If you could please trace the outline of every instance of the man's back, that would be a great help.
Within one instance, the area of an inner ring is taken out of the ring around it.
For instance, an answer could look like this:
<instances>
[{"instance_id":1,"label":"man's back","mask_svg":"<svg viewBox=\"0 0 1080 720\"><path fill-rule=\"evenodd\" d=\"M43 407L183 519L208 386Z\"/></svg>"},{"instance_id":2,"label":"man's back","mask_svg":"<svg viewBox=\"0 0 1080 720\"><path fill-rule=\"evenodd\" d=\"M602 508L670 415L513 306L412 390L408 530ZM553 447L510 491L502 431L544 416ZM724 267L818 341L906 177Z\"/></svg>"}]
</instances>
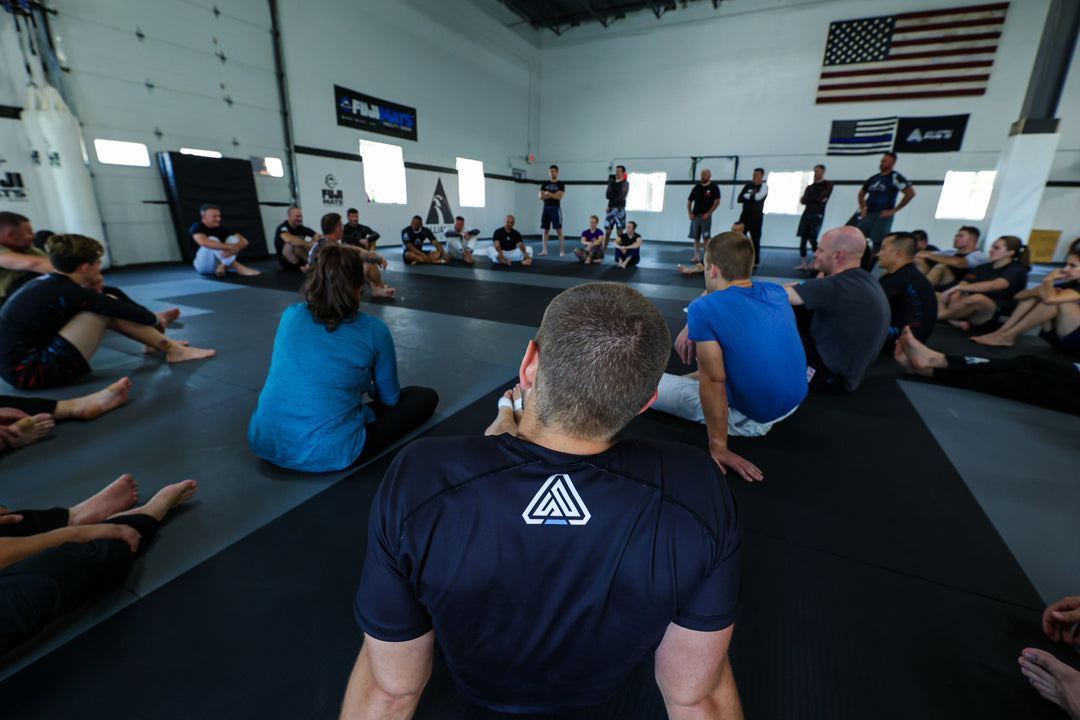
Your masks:
<instances>
[{"instance_id":1,"label":"man's back","mask_svg":"<svg viewBox=\"0 0 1080 720\"><path fill-rule=\"evenodd\" d=\"M460 691L469 700L496 710L523 712L554 711L596 704L615 692L638 663L656 649L671 621L692 630L715 631L732 625L737 607L739 531L734 506L725 482L708 455L688 446L640 441L623 442L596 456L567 455L506 436L420 440L401 452L385 478L373 506L367 559L356 605L357 618L367 634L384 641L403 641L421 636L433 627Z\"/></svg>"}]
</instances>

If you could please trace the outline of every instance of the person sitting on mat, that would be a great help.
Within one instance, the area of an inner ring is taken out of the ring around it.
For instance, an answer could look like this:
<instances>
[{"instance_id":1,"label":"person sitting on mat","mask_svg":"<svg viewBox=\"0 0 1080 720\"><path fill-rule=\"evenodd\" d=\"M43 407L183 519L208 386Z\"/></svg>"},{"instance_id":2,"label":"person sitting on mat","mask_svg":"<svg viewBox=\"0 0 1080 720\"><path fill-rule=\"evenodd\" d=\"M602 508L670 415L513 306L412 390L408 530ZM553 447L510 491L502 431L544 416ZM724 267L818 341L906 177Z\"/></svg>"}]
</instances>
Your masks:
<instances>
[{"instance_id":1,"label":"person sitting on mat","mask_svg":"<svg viewBox=\"0 0 1080 720\"><path fill-rule=\"evenodd\" d=\"M408 264L445 264L450 258L431 230L424 226L421 216L415 215L408 226L401 231L401 236L403 247L403 260ZM423 248L425 241L434 245L434 250L424 252Z\"/></svg>"},{"instance_id":2,"label":"person sitting on mat","mask_svg":"<svg viewBox=\"0 0 1080 720\"><path fill-rule=\"evenodd\" d=\"M1010 315L1016 306L1015 295L1025 289L1031 264L1029 250L1017 236L1003 236L994 241L989 253L989 262L972 268L958 284L939 294L938 321L945 321L965 331L992 322L1002 315Z\"/></svg>"},{"instance_id":3,"label":"person sitting on mat","mask_svg":"<svg viewBox=\"0 0 1080 720\"><path fill-rule=\"evenodd\" d=\"M431 674L436 641L459 691L445 717L484 717L514 713L547 716L581 709L580 717L626 717L604 702L629 685L639 697L641 689L633 671L651 655L655 678L671 717L743 717L727 651L738 609L741 532L728 483L706 452L683 444L641 439L618 440L619 431L651 404L671 350L667 323L650 300L623 283L588 283L563 291L548 304L535 339L529 343L519 369L520 389L506 392L487 436L424 438L402 448L383 479L373 501L360 586L355 596L354 614L365 635L343 702L341 718L411 717ZM520 416L514 416L514 399L522 399Z\"/></svg>"},{"instance_id":4,"label":"person sitting on mat","mask_svg":"<svg viewBox=\"0 0 1080 720\"><path fill-rule=\"evenodd\" d=\"M1023 649L1018 661L1022 673L1041 696L1059 706L1073 720L1080 720L1080 671L1059 660L1049 653L1037 648L1028 647ZM1080 646L1080 595L1062 598L1045 609L1042 620L1043 631L1050 640L1074 647Z\"/></svg>"},{"instance_id":5,"label":"person sitting on mat","mask_svg":"<svg viewBox=\"0 0 1080 720\"><path fill-rule=\"evenodd\" d=\"M155 351L164 351L169 364L211 357L216 351L189 347L185 343L172 341L160 332L165 319L128 299L90 289L103 286L101 259L104 249L99 241L80 235L53 235L46 244L46 250L56 271L24 285L0 310L0 377L19 389L43 389L69 382L90 372L89 362L98 349L106 330L112 330L137 341Z\"/></svg>"},{"instance_id":6,"label":"person sitting on mat","mask_svg":"<svg viewBox=\"0 0 1080 720\"><path fill-rule=\"evenodd\" d=\"M288 211L286 219L275 230L274 241L277 258L283 270L290 271L302 271L307 267L309 254L316 243L322 239L321 235L311 228L304 225L302 210L296 206L291 206Z\"/></svg>"},{"instance_id":7,"label":"person sitting on mat","mask_svg":"<svg viewBox=\"0 0 1080 720\"><path fill-rule=\"evenodd\" d=\"M396 291L384 283L380 268L384 269L388 266L388 262L381 254L356 246L344 244L343 240L344 230L341 215L337 213L328 213L322 217L320 223L323 234L320 240L313 245L309 255L307 268L313 262L316 255L322 247L330 245L337 245L345 247L359 253L364 262L364 280L371 291L372 297L392 298Z\"/></svg>"},{"instance_id":8,"label":"person sitting on mat","mask_svg":"<svg viewBox=\"0 0 1080 720\"><path fill-rule=\"evenodd\" d=\"M675 340L675 349L685 364L691 365L696 357L699 371L682 376L665 373L661 378L654 409L707 425L710 453L723 472L732 469L749 482L764 479L760 469L728 448L728 436L764 436L776 422L790 416L807 396L806 359L785 288L770 282L752 281L753 247L749 238L731 231L711 238L704 249L706 294L689 304L686 326Z\"/></svg>"},{"instance_id":9,"label":"person sitting on mat","mask_svg":"<svg viewBox=\"0 0 1080 720\"><path fill-rule=\"evenodd\" d=\"M514 228L515 222L514 216L507 215L504 226L494 231L492 245L487 249L487 253L492 262L510 267L513 262L519 262L524 266L530 266L533 261L524 242L522 235Z\"/></svg>"},{"instance_id":10,"label":"person sitting on mat","mask_svg":"<svg viewBox=\"0 0 1080 720\"><path fill-rule=\"evenodd\" d=\"M136 557L146 549L169 511L192 498L199 487L193 479L163 487L148 503L136 508L139 487L130 474L124 474L92 497L70 508L13 511L0 507L0 656L38 634L51 620L74 609L87 600L119 585L129 573Z\"/></svg>"},{"instance_id":11,"label":"person sitting on mat","mask_svg":"<svg viewBox=\"0 0 1080 720\"><path fill-rule=\"evenodd\" d=\"M480 230L475 228L469 229L465 228L465 221L463 217L457 215L453 227L445 231L444 235L447 239L446 248L451 258L462 260L469 264L474 264L473 253Z\"/></svg>"},{"instance_id":12,"label":"person sitting on mat","mask_svg":"<svg viewBox=\"0 0 1080 720\"><path fill-rule=\"evenodd\" d=\"M582 247L575 249L575 255L579 261L585 264L589 264L602 262L605 254L604 245L604 232L598 228L599 218L594 215L590 217L588 229L582 232L581 237Z\"/></svg>"},{"instance_id":13,"label":"person sitting on mat","mask_svg":"<svg viewBox=\"0 0 1080 720\"><path fill-rule=\"evenodd\" d=\"M942 252L927 247L917 253L915 262L919 270L924 273L937 289L944 290L958 283L971 268L988 262L987 254L977 249L981 233L976 226L962 226L955 234L952 249Z\"/></svg>"},{"instance_id":14,"label":"person sitting on mat","mask_svg":"<svg viewBox=\"0 0 1080 720\"><path fill-rule=\"evenodd\" d=\"M857 388L871 363L877 358L888 335L890 308L882 286L860 265L868 243L859 228L844 226L829 231L823 236L815 253L814 268L827 276L786 285L790 303L796 308L796 318L808 362L807 376L810 391L828 393L851 392Z\"/></svg>"},{"instance_id":15,"label":"person sitting on mat","mask_svg":"<svg viewBox=\"0 0 1080 720\"><path fill-rule=\"evenodd\" d=\"M936 322L938 303L932 284L917 268L914 263L917 241L913 233L897 232L886 236L877 255L878 265L884 272L879 281L890 305L891 315L888 337L881 353L891 356L901 330L905 327L910 327L917 338L924 342L930 335Z\"/></svg>"},{"instance_id":16,"label":"person sitting on mat","mask_svg":"<svg viewBox=\"0 0 1080 720\"><path fill-rule=\"evenodd\" d=\"M0 305L26 282L40 275L52 272L53 268L45 253L34 246L35 233L28 218L16 213L5 211L0 213Z\"/></svg>"},{"instance_id":17,"label":"person sitting on mat","mask_svg":"<svg viewBox=\"0 0 1080 720\"><path fill-rule=\"evenodd\" d=\"M894 352L895 359L910 374L922 376L943 384L1007 398L1065 413L1080 415L1080 364L1025 355L1006 359L990 359L979 357L946 355L931 349L917 340L909 330L904 329Z\"/></svg>"},{"instance_id":18,"label":"person sitting on mat","mask_svg":"<svg viewBox=\"0 0 1080 720\"><path fill-rule=\"evenodd\" d=\"M375 251L380 234L369 227L360 223L357 208L348 208L347 213L347 222L344 229L343 244L359 247L371 251Z\"/></svg>"},{"instance_id":19,"label":"person sitting on mat","mask_svg":"<svg viewBox=\"0 0 1080 720\"><path fill-rule=\"evenodd\" d=\"M189 234L193 241L199 246L192 264L198 273L206 275L212 274L223 278L230 269L242 276L258 276L261 272L243 265L237 259L237 255L248 246L248 241L240 234L222 225L220 209L215 205L207 203L200 207L200 221L191 226Z\"/></svg>"},{"instance_id":20,"label":"person sitting on mat","mask_svg":"<svg viewBox=\"0 0 1080 720\"><path fill-rule=\"evenodd\" d=\"M438 400L435 390L422 387L399 388L394 342L384 321L360 311L364 280L363 258L354 248L329 244L317 253L303 289L304 301L292 305L283 312L277 331L269 373L249 425L248 440L257 456L281 467L311 472L336 471L369 459L432 416ZM365 392L374 400L365 404Z\"/></svg>"},{"instance_id":21,"label":"person sitting on mat","mask_svg":"<svg viewBox=\"0 0 1080 720\"><path fill-rule=\"evenodd\" d=\"M643 243L641 235L636 232L637 224L633 221L628 221L626 231L620 234L615 243L615 263L618 268L625 269L630 265L636 266L640 261L640 249Z\"/></svg>"},{"instance_id":22,"label":"person sitting on mat","mask_svg":"<svg viewBox=\"0 0 1080 720\"><path fill-rule=\"evenodd\" d=\"M705 269L704 262L698 262L688 268L681 264L677 265L677 269L684 275L690 275L703 273ZM745 236L745 225L742 221L737 221L731 226L731 231Z\"/></svg>"},{"instance_id":23,"label":"person sitting on mat","mask_svg":"<svg viewBox=\"0 0 1080 720\"><path fill-rule=\"evenodd\" d=\"M1043 325L1039 336L1057 350L1073 356L1080 356L1080 265L1080 251L1069 254L1065 266L1047 274L1039 287L1021 291L1013 298L1018 301L1017 308L1002 327L991 333L970 338L974 342L985 345L1011 347L1019 336L1031 329Z\"/></svg>"},{"instance_id":24,"label":"person sitting on mat","mask_svg":"<svg viewBox=\"0 0 1080 720\"><path fill-rule=\"evenodd\" d=\"M50 431L55 423L71 419L92 420L126 403L131 387L130 379L126 377L97 392L85 396L59 401L42 398L32 398L0 395L0 451L11 448L23 447L39 440Z\"/></svg>"}]
</instances>

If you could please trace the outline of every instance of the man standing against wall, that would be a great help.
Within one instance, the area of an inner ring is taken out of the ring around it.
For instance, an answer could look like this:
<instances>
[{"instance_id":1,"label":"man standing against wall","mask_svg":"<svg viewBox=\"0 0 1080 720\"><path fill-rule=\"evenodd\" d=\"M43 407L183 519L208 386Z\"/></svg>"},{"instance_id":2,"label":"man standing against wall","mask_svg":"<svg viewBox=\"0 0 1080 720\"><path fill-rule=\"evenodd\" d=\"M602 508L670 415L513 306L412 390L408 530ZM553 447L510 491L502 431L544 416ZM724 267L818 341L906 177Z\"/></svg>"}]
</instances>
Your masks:
<instances>
[{"instance_id":1,"label":"man standing against wall","mask_svg":"<svg viewBox=\"0 0 1080 720\"><path fill-rule=\"evenodd\" d=\"M614 176L608 183L606 197L608 203L605 219L605 232L602 247L605 252L611 235L612 229L616 228L621 231L626 229L626 200L629 189L629 185L625 166L617 165Z\"/></svg>"},{"instance_id":2,"label":"man standing against wall","mask_svg":"<svg viewBox=\"0 0 1080 720\"><path fill-rule=\"evenodd\" d=\"M546 255L549 233L549 229L554 228L558 234L560 249L560 256L564 256L564 234L562 226L561 200L565 192L565 184L558 180L559 170L558 165L551 165L549 169L550 180L541 184L539 196L543 203L541 226L543 231L541 256Z\"/></svg>"},{"instance_id":3,"label":"man standing against wall","mask_svg":"<svg viewBox=\"0 0 1080 720\"><path fill-rule=\"evenodd\" d=\"M755 168L752 175L752 182L745 184L736 200L743 206L739 221L745 225L745 234L751 239L754 250L754 268L759 267L761 256L761 238L763 219L763 211L765 200L768 194L768 186L765 182L765 172L763 168Z\"/></svg>"},{"instance_id":4,"label":"man standing against wall","mask_svg":"<svg viewBox=\"0 0 1080 720\"><path fill-rule=\"evenodd\" d=\"M703 169L700 176L700 182L694 186L689 195L687 205L687 210L690 222L689 238L693 239L695 253L693 262L697 263L702 261L703 244L708 242L711 236L711 218L721 199L721 193L718 185L711 183L711 170Z\"/></svg>"},{"instance_id":5,"label":"man standing against wall","mask_svg":"<svg viewBox=\"0 0 1080 720\"><path fill-rule=\"evenodd\" d=\"M897 158L893 152L885 152L879 163L879 173L869 178L858 192L859 214L860 218L858 226L870 242L875 255L880 249L882 242L891 230L893 216L909 203L916 193L911 183L902 175L894 170ZM896 199L897 193L902 193L903 197L897 206Z\"/></svg>"},{"instance_id":6,"label":"man standing against wall","mask_svg":"<svg viewBox=\"0 0 1080 720\"><path fill-rule=\"evenodd\" d=\"M800 250L801 264L795 267L796 270L807 270L811 268L807 260L807 247L809 243L811 255L816 252L818 235L822 224L826 206L834 186L832 181L825 180L825 165L818 164L814 168L814 182L807 187L800 201L805 207L798 226L797 235L800 239Z\"/></svg>"}]
</instances>

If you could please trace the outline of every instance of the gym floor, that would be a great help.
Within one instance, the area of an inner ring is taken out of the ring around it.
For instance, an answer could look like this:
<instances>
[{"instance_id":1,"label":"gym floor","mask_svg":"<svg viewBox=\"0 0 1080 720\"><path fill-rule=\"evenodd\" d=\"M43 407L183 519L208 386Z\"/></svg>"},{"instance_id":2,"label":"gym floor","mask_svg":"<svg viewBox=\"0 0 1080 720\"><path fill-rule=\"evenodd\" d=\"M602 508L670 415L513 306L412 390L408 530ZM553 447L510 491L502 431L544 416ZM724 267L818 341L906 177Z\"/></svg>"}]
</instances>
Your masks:
<instances>
[{"instance_id":1,"label":"gym floor","mask_svg":"<svg viewBox=\"0 0 1080 720\"><path fill-rule=\"evenodd\" d=\"M1022 646L1045 647L1038 622L1045 603L1080 591L1080 450L1080 418L911 379L886 357L875 364L863 386L849 397L813 397L763 439L733 439L732 446L765 470L763 484L731 480L745 526L743 607L732 648L733 664L748 718L1058 718L1062 714L1028 687L1015 662ZM75 504L126 471L134 475L145 498L168 482L191 477L201 482L197 499L172 514L123 587L55 622L41 637L0 659L0 704L7 718L335 717L361 637L350 612L361 568L370 498L395 450L358 470L312 475L278 469L256 458L246 442L246 429L269 365L278 317L298 296L300 277L278 272L273 260L251 263L267 272L253 280L202 278L180 264L113 270L106 279L155 311L178 306L184 313L168 335L219 351L214 359L171 366L121 337L107 338L87 379L43 394L58 399L85 394L127 375L135 383L129 404L91 423L63 422L44 441L0 457L0 504L24 508ZM475 266L404 267L394 252L387 279L399 296L363 306L388 324L396 340L401 383L433 386L441 396L436 416L417 433L456 435L480 433L494 414L496 397L516 379L518 363L548 301L562 289L596 279L627 282L656 302L675 335L685 323L684 307L704 289L701 277L683 277L673 267L692 258L687 246L650 242L637 269L580 266L570 258L541 258L530 268L495 268L480 254ZM646 662L616 702L618 718L660 718L665 714ZM705 428L649 410L623 434L675 439L705 448ZM1014 350L976 347L947 326L936 331L929 345L952 353L1001 356L1024 352L1053 355L1036 337L1024 337ZM442 718L454 691L439 664L416 717ZM794 251L766 248L760 278L783 282L798 278ZM1079 666L1077 655L1058 648L1056 655ZM669 371L689 372L673 354Z\"/></svg>"}]
</instances>

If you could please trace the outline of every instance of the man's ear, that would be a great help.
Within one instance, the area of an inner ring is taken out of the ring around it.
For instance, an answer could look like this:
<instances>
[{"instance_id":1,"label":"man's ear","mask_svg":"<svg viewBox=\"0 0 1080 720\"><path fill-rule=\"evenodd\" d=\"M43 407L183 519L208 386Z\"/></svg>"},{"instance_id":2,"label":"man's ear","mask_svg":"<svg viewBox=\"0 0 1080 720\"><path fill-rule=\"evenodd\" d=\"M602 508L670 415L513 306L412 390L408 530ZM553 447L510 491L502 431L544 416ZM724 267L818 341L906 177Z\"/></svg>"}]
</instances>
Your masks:
<instances>
[{"instance_id":1,"label":"man's ear","mask_svg":"<svg viewBox=\"0 0 1080 720\"><path fill-rule=\"evenodd\" d=\"M643 413L651 407L658 399L658 389L657 389L647 403L642 408L639 412L639 415Z\"/></svg>"},{"instance_id":2,"label":"man's ear","mask_svg":"<svg viewBox=\"0 0 1080 720\"><path fill-rule=\"evenodd\" d=\"M535 341L530 340L525 354L519 369L519 382L524 390L531 389L535 383L536 376L538 369L538 350Z\"/></svg>"}]
</instances>

